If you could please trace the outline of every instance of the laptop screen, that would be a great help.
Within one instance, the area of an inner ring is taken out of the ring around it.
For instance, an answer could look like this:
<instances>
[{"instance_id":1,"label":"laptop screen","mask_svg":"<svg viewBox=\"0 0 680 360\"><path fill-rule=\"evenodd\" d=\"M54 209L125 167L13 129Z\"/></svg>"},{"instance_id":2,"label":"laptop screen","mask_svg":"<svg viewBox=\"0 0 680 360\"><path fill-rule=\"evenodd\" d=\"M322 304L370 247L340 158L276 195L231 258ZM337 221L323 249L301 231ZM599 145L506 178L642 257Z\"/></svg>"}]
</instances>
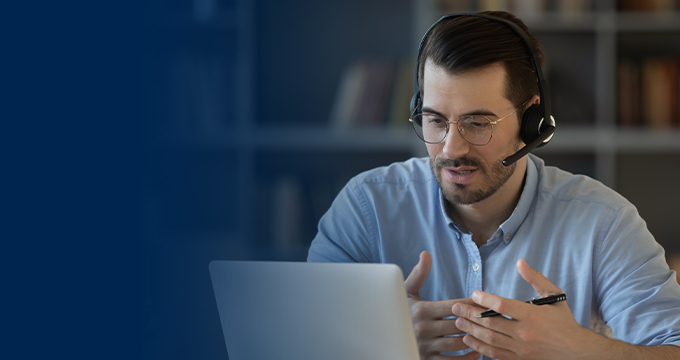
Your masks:
<instances>
[{"instance_id":1,"label":"laptop screen","mask_svg":"<svg viewBox=\"0 0 680 360\"><path fill-rule=\"evenodd\" d=\"M419 358L405 291L402 272L398 266L391 264L375 264L213 261L209 267L228 354L230 360L291 359L299 360L328 359L415 360Z\"/></svg>"}]
</instances>

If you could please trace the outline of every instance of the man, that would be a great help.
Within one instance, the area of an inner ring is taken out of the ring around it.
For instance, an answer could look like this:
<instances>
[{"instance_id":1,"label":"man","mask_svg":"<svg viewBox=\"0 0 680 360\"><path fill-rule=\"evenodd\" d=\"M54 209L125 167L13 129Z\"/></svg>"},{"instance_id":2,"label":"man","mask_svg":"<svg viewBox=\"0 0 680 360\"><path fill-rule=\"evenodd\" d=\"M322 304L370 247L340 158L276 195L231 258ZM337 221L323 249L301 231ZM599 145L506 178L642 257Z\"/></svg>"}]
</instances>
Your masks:
<instances>
[{"instance_id":1,"label":"man","mask_svg":"<svg viewBox=\"0 0 680 360\"><path fill-rule=\"evenodd\" d=\"M505 25L479 17L465 16L446 19L436 25L422 47L418 80L423 101L411 117L419 136L426 142L429 159L413 159L360 174L348 183L319 223L319 231L309 251L308 261L335 261L396 263L405 271L412 270L405 281L421 359L460 358L539 359L680 359L680 287L665 262L663 249L655 241L632 204L602 184L584 176L576 176L548 166L531 154L506 167L501 162L524 145L520 137L520 122L527 108L540 102L532 60L518 35ZM568 301L542 306L527 304L523 300L555 293L567 293ZM528 33L525 24L506 12L486 13L514 21ZM490 308L506 316L476 318ZM530 34L542 60L540 45Z\"/></svg>"}]
</instances>

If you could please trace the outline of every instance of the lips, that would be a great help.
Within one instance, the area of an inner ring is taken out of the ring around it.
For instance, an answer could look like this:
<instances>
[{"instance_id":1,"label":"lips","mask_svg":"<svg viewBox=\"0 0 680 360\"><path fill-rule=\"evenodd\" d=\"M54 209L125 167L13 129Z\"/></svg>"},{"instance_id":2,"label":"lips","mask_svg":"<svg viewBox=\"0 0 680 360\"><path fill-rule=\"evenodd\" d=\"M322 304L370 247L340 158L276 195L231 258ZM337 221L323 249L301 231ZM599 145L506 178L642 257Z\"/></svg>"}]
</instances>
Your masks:
<instances>
[{"instance_id":1,"label":"lips","mask_svg":"<svg viewBox=\"0 0 680 360\"><path fill-rule=\"evenodd\" d=\"M452 182L460 184L467 184L471 182L477 174L479 172L478 168L463 166L465 167L446 168L442 168L443 177Z\"/></svg>"}]
</instances>

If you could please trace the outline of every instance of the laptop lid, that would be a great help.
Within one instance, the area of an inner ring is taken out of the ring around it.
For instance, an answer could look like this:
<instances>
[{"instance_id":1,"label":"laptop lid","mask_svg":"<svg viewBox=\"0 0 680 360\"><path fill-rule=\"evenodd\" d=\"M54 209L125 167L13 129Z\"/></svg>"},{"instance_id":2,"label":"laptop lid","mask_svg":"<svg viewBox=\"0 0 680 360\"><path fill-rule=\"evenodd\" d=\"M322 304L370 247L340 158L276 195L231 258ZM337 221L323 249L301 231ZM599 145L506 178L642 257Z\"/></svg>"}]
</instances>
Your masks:
<instances>
[{"instance_id":1,"label":"laptop lid","mask_svg":"<svg viewBox=\"0 0 680 360\"><path fill-rule=\"evenodd\" d=\"M230 360L292 359L299 360L325 359L332 360L366 359L377 360L419 360L418 352L408 305L402 272L398 266L391 264L359 264L335 263L212 261L209 267L228 354Z\"/></svg>"}]
</instances>

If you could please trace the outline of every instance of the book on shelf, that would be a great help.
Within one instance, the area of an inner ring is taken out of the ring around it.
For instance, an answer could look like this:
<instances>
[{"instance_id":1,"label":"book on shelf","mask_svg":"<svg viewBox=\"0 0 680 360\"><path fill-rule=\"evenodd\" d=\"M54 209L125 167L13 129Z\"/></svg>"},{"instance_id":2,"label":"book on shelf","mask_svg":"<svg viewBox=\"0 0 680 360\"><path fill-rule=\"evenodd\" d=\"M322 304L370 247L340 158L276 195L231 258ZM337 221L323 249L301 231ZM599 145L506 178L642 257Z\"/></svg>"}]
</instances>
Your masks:
<instances>
[{"instance_id":1,"label":"book on shelf","mask_svg":"<svg viewBox=\"0 0 680 360\"><path fill-rule=\"evenodd\" d=\"M342 73L331 111L330 120L333 127L339 129L344 129L359 126L383 124L385 120L394 78L395 68L394 63L386 61L360 60L350 64Z\"/></svg>"},{"instance_id":2,"label":"book on shelf","mask_svg":"<svg viewBox=\"0 0 680 360\"><path fill-rule=\"evenodd\" d=\"M648 126L655 128L669 128L677 122L678 105L678 63L674 59L666 58L649 58L644 60L641 65L642 83L642 97L643 123Z\"/></svg>"},{"instance_id":3,"label":"book on shelf","mask_svg":"<svg viewBox=\"0 0 680 360\"><path fill-rule=\"evenodd\" d=\"M636 126L641 124L640 107L640 75L639 66L633 60L627 59L621 59L618 65L618 101L619 123L624 126Z\"/></svg>"},{"instance_id":4,"label":"book on shelf","mask_svg":"<svg viewBox=\"0 0 680 360\"><path fill-rule=\"evenodd\" d=\"M395 71L393 62L370 62L368 68L367 77L364 84L363 96L359 99L358 110L355 120L357 125L366 124L371 124L376 125L383 124L387 113L387 109Z\"/></svg>"},{"instance_id":5,"label":"book on shelf","mask_svg":"<svg viewBox=\"0 0 680 360\"><path fill-rule=\"evenodd\" d=\"M580 14L588 12L591 10L591 0L557 0L556 3L556 12L569 15L572 14Z\"/></svg>"},{"instance_id":6,"label":"book on shelf","mask_svg":"<svg viewBox=\"0 0 680 360\"><path fill-rule=\"evenodd\" d=\"M414 94L414 82L415 60L407 59L401 61L397 67L394 83L390 99L387 120L388 126L401 128L410 126L408 120L410 116L410 101Z\"/></svg>"},{"instance_id":7,"label":"book on shelf","mask_svg":"<svg viewBox=\"0 0 680 360\"><path fill-rule=\"evenodd\" d=\"M525 1L519 0L515 1L512 1L510 5L509 11L517 15L521 18L528 18L545 13L547 5L547 1L543 0L527 0Z\"/></svg>"},{"instance_id":8,"label":"book on shelf","mask_svg":"<svg viewBox=\"0 0 680 360\"><path fill-rule=\"evenodd\" d=\"M358 106L359 98L364 95L362 92L364 87L363 83L367 77L364 73L368 70L364 63L358 62L352 64L345 69L341 76L331 112L330 119L332 126L338 128L343 128L347 127L352 123L352 119L356 116L355 110Z\"/></svg>"},{"instance_id":9,"label":"book on shelf","mask_svg":"<svg viewBox=\"0 0 680 360\"><path fill-rule=\"evenodd\" d=\"M297 174L281 174L274 177L273 181L262 182L263 188L258 198L259 206L264 214L260 232L261 240L280 249L296 249L309 244L316 234L318 222L326 212L345 183L338 183L338 179L325 176L317 176L308 177Z\"/></svg>"},{"instance_id":10,"label":"book on shelf","mask_svg":"<svg viewBox=\"0 0 680 360\"><path fill-rule=\"evenodd\" d=\"M438 0L438 8L442 14L468 12L476 12L490 10L496 10L507 11L517 15L521 18L526 18L536 16L551 11L568 15L590 12L593 4L592 0L481 0L477 1L465 0Z\"/></svg>"},{"instance_id":11,"label":"book on shelf","mask_svg":"<svg viewBox=\"0 0 680 360\"><path fill-rule=\"evenodd\" d=\"M507 0L479 0L478 3L478 11L497 10L509 11L509 1Z\"/></svg>"},{"instance_id":12,"label":"book on shelf","mask_svg":"<svg viewBox=\"0 0 680 360\"><path fill-rule=\"evenodd\" d=\"M674 0L617 0L617 8L619 11L630 12L670 12L675 10L676 5Z\"/></svg>"},{"instance_id":13,"label":"book on shelf","mask_svg":"<svg viewBox=\"0 0 680 360\"><path fill-rule=\"evenodd\" d=\"M680 64L677 59L669 57L649 57L637 61L630 59L621 59L618 64L618 113L619 124L626 126L634 126L641 125L652 128L667 129L680 124Z\"/></svg>"}]
</instances>

